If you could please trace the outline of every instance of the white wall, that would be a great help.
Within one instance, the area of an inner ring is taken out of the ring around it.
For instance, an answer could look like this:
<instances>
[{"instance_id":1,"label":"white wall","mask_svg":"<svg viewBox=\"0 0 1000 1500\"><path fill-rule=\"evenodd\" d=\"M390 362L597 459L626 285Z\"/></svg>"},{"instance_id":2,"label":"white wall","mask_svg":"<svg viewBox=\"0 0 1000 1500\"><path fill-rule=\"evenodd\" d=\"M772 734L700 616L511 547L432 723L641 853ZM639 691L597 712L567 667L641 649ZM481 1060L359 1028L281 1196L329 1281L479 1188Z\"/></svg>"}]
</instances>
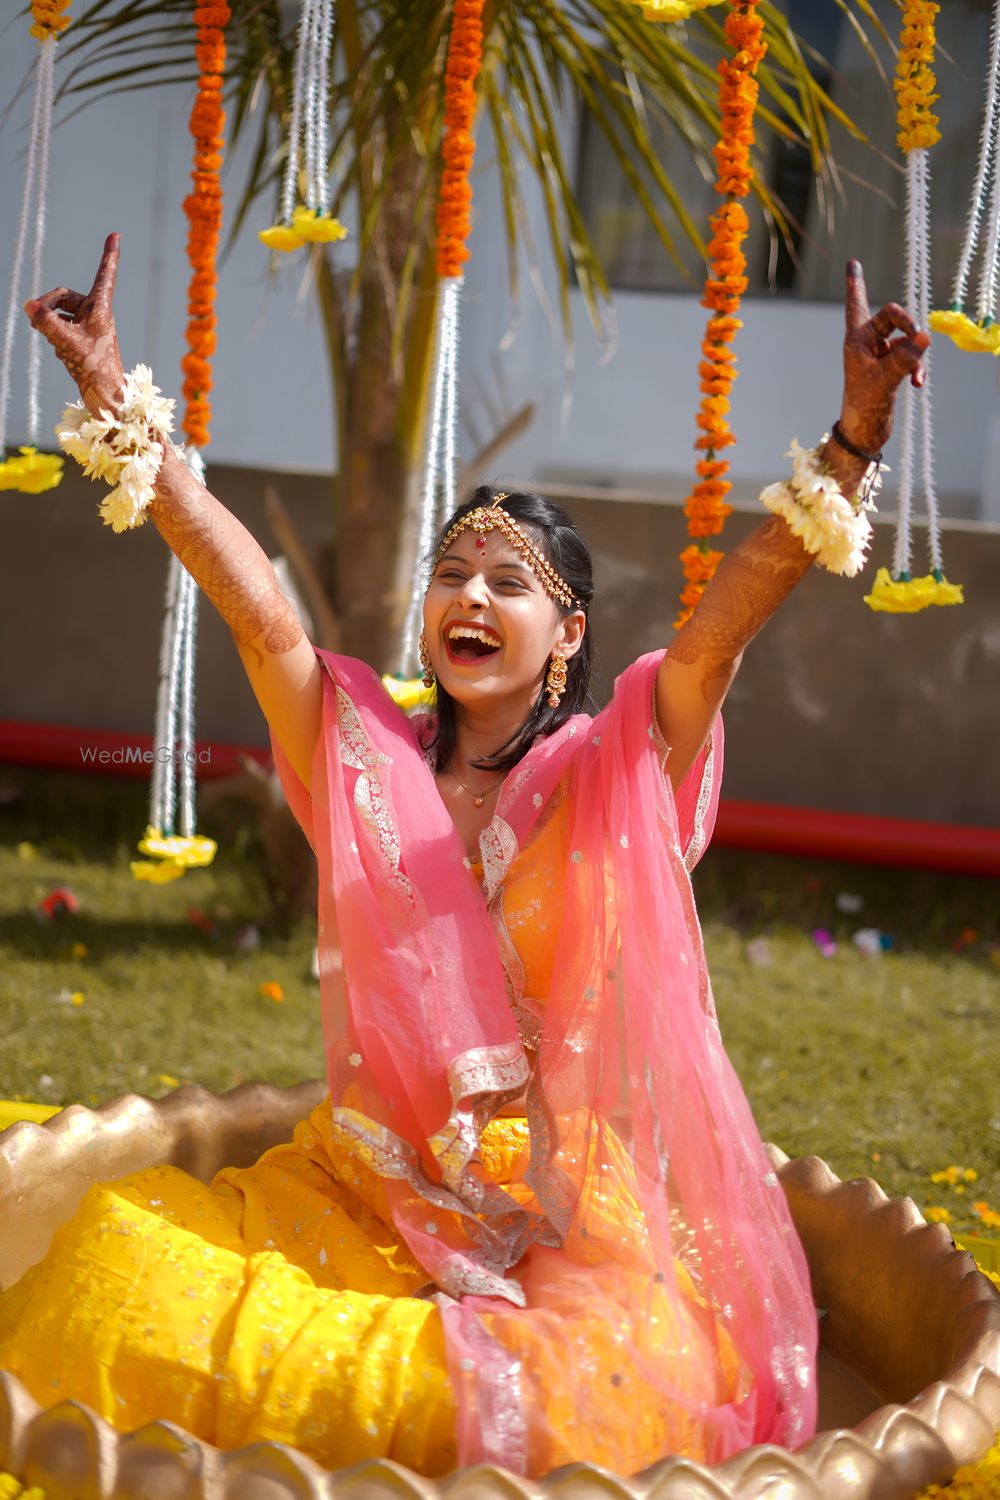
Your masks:
<instances>
[{"instance_id":1,"label":"white wall","mask_svg":"<svg viewBox=\"0 0 1000 1500\"><path fill-rule=\"evenodd\" d=\"M564 353L525 273L520 328L506 353L496 353L509 323L505 250L491 171L489 139L483 138L477 161L477 222L464 302L463 393L486 428L476 384L495 390L499 371L509 412L530 398L540 409L532 429L496 462L497 477L563 475L655 486L677 496L691 474L698 353L705 315L695 295L621 294L617 301L618 350L605 361L574 293L577 339L571 404L565 417ZM189 172L188 93L176 87L168 92L133 93L91 105L54 135L46 282L88 286L106 231L122 231L123 255L117 307L125 363L145 359L167 391L179 390L187 274L181 206ZM228 463L324 471L333 466L330 384L316 312L300 286L304 260L291 256L271 278L268 255L254 237L272 207L261 202L221 271L213 456ZM838 413L841 314L835 305L760 299L747 301L732 415L740 443L731 455L738 494L749 494L788 467L783 455L791 437L814 440ZM1000 426L994 431L998 367L940 341L936 346L936 416L939 486L961 512L1000 520L1000 487L994 455L1000 451ZM24 159L25 97L0 132L0 286L8 285ZM20 20L4 27L1 99L8 100L32 59L34 46ZM51 359L45 361L44 420L50 428L70 393L69 382ZM528 183L526 197L544 267L547 233ZM23 397L16 387L9 439L23 441ZM226 176L238 182L242 163L234 157ZM24 370L22 341L16 370Z\"/></svg>"}]
</instances>

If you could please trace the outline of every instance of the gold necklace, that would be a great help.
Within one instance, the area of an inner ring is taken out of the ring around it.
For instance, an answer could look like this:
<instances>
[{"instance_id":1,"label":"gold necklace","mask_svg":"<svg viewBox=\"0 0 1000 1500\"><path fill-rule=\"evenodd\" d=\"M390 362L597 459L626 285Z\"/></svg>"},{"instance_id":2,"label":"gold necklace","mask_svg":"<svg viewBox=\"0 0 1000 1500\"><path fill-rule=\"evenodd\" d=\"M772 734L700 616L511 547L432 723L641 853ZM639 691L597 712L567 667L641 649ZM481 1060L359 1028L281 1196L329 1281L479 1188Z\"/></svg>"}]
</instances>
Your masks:
<instances>
[{"instance_id":1,"label":"gold necklace","mask_svg":"<svg viewBox=\"0 0 1000 1500\"><path fill-rule=\"evenodd\" d=\"M477 809L481 807L486 797L499 786L504 778L499 779L488 787L478 792L466 786L457 776L454 772L447 773L454 779L461 789L473 797L474 805Z\"/></svg>"}]
</instances>

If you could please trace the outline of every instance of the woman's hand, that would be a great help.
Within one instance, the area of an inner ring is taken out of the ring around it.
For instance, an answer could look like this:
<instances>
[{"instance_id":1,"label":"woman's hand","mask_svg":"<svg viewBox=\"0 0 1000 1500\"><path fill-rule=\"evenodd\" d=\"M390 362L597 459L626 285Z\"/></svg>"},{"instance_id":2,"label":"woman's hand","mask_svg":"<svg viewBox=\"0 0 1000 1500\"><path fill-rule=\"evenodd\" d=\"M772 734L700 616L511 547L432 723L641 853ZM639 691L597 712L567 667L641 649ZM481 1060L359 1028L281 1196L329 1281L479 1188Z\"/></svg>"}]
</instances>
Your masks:
<instances>
[{"instance_id":1,"label":"woman's hand","mask_svg":"<svg viewBox=\"0 0 1000 1500\"><path fill-rule=\"evenodd\" d=\"M117 416L123 397L123 373L112 309L112 302L119 259L119 234L110 234L106 241L102 258L91 291L86 295L61 287L25 304L25 310L32 324L49 342L77 385L84 403L95 416L105 410Z\"/></svg>"},{"instance_id":2,"label":"woman's hand","mask_svg":"<svg viewBox=\"0 0 1000 1500\"><path fill-rule=\"evenodd\" d=\"M918 389L925 380L922 358L931 342L928 333L918 330L910 314L897 303L889 303L871 316L862 266L856 259L847 264L846 311L846 333L844 347L844 394L839 425L849 442L869 453L881 453L891 435L897 389L907 377ZM893 339L892 335L897 332L903 336Z\"/></svg>"}]
</instances>

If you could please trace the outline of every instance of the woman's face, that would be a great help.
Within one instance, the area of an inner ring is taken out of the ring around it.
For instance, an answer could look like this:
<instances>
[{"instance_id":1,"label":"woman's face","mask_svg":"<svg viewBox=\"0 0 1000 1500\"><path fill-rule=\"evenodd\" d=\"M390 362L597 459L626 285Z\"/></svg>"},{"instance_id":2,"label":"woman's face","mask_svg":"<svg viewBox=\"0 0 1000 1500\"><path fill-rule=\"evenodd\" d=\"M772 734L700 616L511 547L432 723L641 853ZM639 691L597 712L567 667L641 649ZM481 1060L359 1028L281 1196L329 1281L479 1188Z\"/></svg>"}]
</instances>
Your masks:
<instances>
[{"instance_id":1,"label":"woman's face","mask_svg":"<svg viewBox=\"0 0 1000 1500\"><path fill-rule=\"evenodd\" d=\"M424 634L435 675L447 693L461 705L479 707L524 699L526 714L543 685L548 663L556 645L567 659L575 653L584 637L585 617L581 610L564 616L522 556L498 530L482 536L468 528L455 538L437 565L424 599Z\"/></svg>"}]
</instances>

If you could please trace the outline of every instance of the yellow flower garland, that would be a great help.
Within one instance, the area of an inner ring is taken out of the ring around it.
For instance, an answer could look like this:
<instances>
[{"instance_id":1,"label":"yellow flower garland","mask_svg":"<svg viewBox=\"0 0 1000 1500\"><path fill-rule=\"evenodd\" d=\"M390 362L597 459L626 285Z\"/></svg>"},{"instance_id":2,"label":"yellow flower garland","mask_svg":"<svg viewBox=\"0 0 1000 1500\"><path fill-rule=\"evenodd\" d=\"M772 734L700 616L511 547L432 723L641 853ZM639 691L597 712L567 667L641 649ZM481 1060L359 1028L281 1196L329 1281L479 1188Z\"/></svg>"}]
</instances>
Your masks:
<instances>
[{"instance_id":1,"label":"yellow flower garland","mask_svg":"<svg viewBox=\"0 0 1000 1500\"><path fill-rule=\"evenodd\" d=\"M303 247L306 243L319 244L336 242L346 237L347 230L340 221L327 214L322 214L301 205L294 209L291 224L278 223L258 232L258 239L269 249L290 252Z\"/></svg>"},{"instance_id":2,"label":"yellow flower garland","mask_svg":"<svg viewBox=\"0 0 1000 1500\"><path fill-rule=\"evenodd\" d=\"M902 152L930 148L940 140L939 122L931 107L938 97L933 66L935 47L935 18L941 7L933 0L905 0L899 53L894 84L897 100L897 141Z\"/></svg>"},{"instance_id":3,"label":"yellow flower garland","mask_svg":"<svg viewBox=\"0 0 1000 1500\"><path fill-rule=\"evenodd\" d=\"M0 491L15 490L30 494L39 494L58 485L62 476L64 460L60 455L40 453L31 445L19 448L19 455L0 462Z\"/></svg>"},{"instance_id":4,"label":"yellow flower garland","mask_svg":"<svg viewBox=\"0 0 1000 1500\"><path fill-rule=\"evenodd\" d=\"M866 603L876 612L901 613L915 613L931 605L956 605L964 603L963 585L950 583L942 576L929 575L924 577L893 579L888 569L883 567L878 570L872 592L864 596Z\"/></svg>"},{"instance_id":5,"label":"yellow flower garland","mask_svg":"<svg viewBox=\"0 0 1000 1500\"><path fill-rule=\"evenodd\" d=\"M644 19L656 22L673 22L686 20L694 13L711 5L720 3L720 0L631 0L642 8Z\"/></svg>"},{"instance_id":6,"label":"yellow flower garland","mask_svg":"<svg viewBox=\"0 0 1000 1500\"><path fill-rule=\"evenodd\" d=\"M932 312L929 321L931 330L948 336L958 348L966 352L1000 355L1000 324L988 321L976 322L958 307L954 306L948 309Z\"/></svg>"},{"instance_id":7,"label":"yellow flower garland","mask_svg":"<svg viewBox=\"0 0 1000 1500\"><path fill-rule=\"evenodd\" d=\"M204 836L165 835L159 830L149 826L143 839L138 842L139 849L153 858L148 861L132 861L129 866L134 877L149 883L167 883L182 876L188 868L204 867L211 863L218 847L214 841Z\"/></svg>"}]
</instances>

